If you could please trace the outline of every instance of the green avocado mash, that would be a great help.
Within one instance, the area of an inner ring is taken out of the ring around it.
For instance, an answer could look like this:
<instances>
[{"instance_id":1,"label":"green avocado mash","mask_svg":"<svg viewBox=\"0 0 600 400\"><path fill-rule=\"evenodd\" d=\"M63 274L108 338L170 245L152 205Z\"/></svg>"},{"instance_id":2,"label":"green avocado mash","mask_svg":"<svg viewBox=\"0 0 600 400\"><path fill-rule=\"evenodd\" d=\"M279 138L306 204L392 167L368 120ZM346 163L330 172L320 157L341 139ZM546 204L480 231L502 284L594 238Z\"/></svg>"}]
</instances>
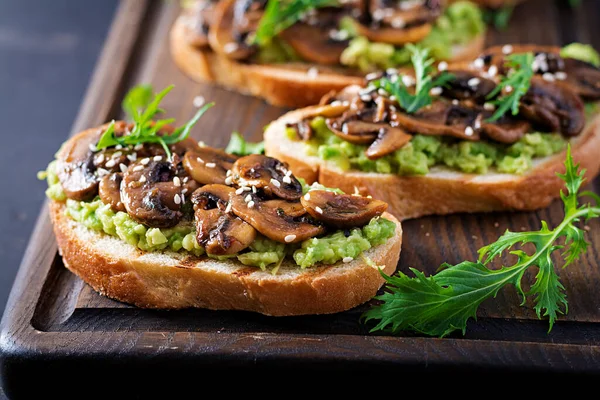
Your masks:
<instances>
[{"instance_id":1,"label":"green avocado mash","mask_svg":"<svg viewBox=\"0 0 600 400\"><path fill-rule=\"evenodd\" d=\"M597 67L600 67L600 55L592 46L579 43L573 43L562 48L560 55L564 58L571 58L576 59L587 62Z\"/></svg>"},{"instance_id":2,"label":"green avocado mash","mask_svg":"<svg viewBox=\"0 0 600 400\"><path fill-rule=\"evenodd\" d=\"M457 141L450 138L435 136L417 135L405 146L391 154L376 160L369 160L365 154L366 146L352 144L334 135L327 127L323 117L316 117L310 123L316 136L305 144L307 154L319 157L324 160L332 161L342 170L356 169L367 172L392 173L403 175L423 175L428 173L431 166L443 165L462 172L482 174L488 172L489 168L494 167L500 172L514 174L523 174L529 170L535 157L545 157L559 152L566 147L566 142L560 134L532 133L526 135L516 143L509 146L498 143L484 142ZM287 134L290 138L294 131L290 130Z\"/></svg>"},{"instance_id":3,"label":"green avocado mash","mask_svg":"<svg viewBox=\"0 0 600 400\"><path fill-rule=\"evenodd\" d=\"M134 221L126 212L115 212L98 198L90 202L84 202L67 199L63 191L55 171L56 161L49 163L47 170L39 173L37 178L46 179L49 187L46 193L49 198L56 201L66 201L66 215L90 229L116 237L144 251L159 251L168 250L178 252L184 251L197 256L205 254L203 247L197 242L194 223L181 223L175 227L167 229L151 228ZM219 259L235 257L244 265L255 266L265 270L271 265L273 274L277 272L279 266L286 256L292 257L301 268L311 267L318 263L333 264L347 257L356 257L370 248L384 243L395 233L395 223L383 218L374 218L369 224L361 228L353 229L351 235L347 238L339 231L317 238L310 239L298 244L287 244L279 243L259 235L249 247L250 251L226 257L208 256ZM304 193L312 189L330 190L341 193L340 189L330 189L318 184L308 185L302 180Z\"/></svg>"},{"instance_id":4,"label":"green avocado mash","mask_svg":"<svg viewBox=\"0 0 600 400\"><path fill-rule=\"evenodd\" d=\"M463 45L485 32L485 25L480 9L473 3L466 1L461 1L450 5L445 12L436 22L430 34L419 43L422 47L430 49L430 54L434 59L442 60L451 58L453 47ZM342 53L341 60L342 64L353 67L365 72L381 69L385 69L410 63L410 54L406 48L397 48L392 44L370 42L366 37L355 37L350 43L349 47Z\"/></svg>"}]
</instances>

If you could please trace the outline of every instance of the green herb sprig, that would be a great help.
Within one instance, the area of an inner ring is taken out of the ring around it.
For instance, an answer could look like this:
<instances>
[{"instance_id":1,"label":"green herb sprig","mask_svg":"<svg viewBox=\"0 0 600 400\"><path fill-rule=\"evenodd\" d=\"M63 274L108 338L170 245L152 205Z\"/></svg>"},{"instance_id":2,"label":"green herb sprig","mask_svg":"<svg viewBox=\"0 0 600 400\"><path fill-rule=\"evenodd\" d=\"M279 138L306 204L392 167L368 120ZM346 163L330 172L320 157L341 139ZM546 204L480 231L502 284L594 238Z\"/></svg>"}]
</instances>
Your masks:
<instances>
[{"instance_id":1,"label":"green herb sprig","mask_svg":"<svg viewBox=\"0 0 600 400\"><path fill-rule=\"evenodd\" d=\"M267 45L276 35L298 22L309 12L316 9L331 6L339 6L338 0L269 0L267 4L263 15L251 43L261 46Z\"/></svg>"},{"instance_id":2,"label":"green herb sprig","mask_svg":"<svg viewBox=\"0 0 600 400\"><path fill-rule=\"evenodd\" d=\"M435 87L442 87L455 77L451 74L446 72L439 73L433 80L432 76L434 59L429 57L429 49L420 47L409 43L406 47L411 55L411 59L415 73L416 85L414 95L410 92L400 76L396 81L385 77L370 83L377 88L380 88L396 98L401 108L408 113L415 113L420 109L432 103L431 89Z\"/></svg>"},{"instance_id":3,"label":"green herb sprig","mask_svg":"<svg viewBox=\"0 0 600 400\"><path fill-rule=\"evenodd\" d=\"M246 141L242 135L237 132L232 132L230 140L224 152L241 156L244 156L252 154L264 154L265 148L264 141L254 143Z\"/></svg>"},{"instance_id":4,"label":"green herb sprig","mask_svg":"<svg viewBox=\"0 0 600 400\"><path fill-rule=\"evenodd\" d=\"M502 90L510 88L509 92L491 103L498 106L494 114L486 121L493 122L499 119L511 109L512 115L517 115L519 111L520 100L529 90L534 73L533 67L534 57L533 52L514 54L507 57L506 62L507 67L515 72L502 77L500 84L487 96L487 100L495 98Z\"/></svg>"},{"instance_id":5,"label":"green herb sprig","mask_svg":"<svg viewBox=\"0 0 600 400\"><path fill-rule=\"evenodd\" d=\"M485 10L483 16L486 23L494 25L495 28L499 30L505 30L508 26L514 10L514 5L508 5L510 6L505 6L495 9L491 9Z\"/></svg>"},{"instance_id":6,"label":"green herb sprig","mask_svg":"<svg viewBox=\"0 0 600 400\"><path fill-rule=\"evenodd\" d=\"M114 129L114 121L110 123L102 135L96 147L97 150L118 145L126 146L147 143L159 143L163 148L168 158L171 159L172 155L168 146L179 142L187 138L192 128L200 118L215 103L209 103L200 108L188 123L169 134L161 132L164 127L176 121L172 119L153 120L157 114L164 112L159 106L163 98L173 89L173 85L169 86L153 97L153 88L148 85L141 85L135 87L128 92L122 103L123 110L130 116L134 123L134 127L128 135L116 136Z\"/></svg>"},{"instance_id":7,"label":"green herb sprig","mask_svg":"<svg viewBox=\"0 0 600 400\"><path fill-rule=\"evenodd\" d=\"M393 332L409 330L427 335L443 337L457 330L465 334L467 321L471 318L476 319L476 311L483 301L496 295L506 284L513 284L522 296L524 305L527 296L533 296L537 318L548 317L550 332L559 314L566 314L568 310L565 292L553 265L552 254L558 250L565 261L565 267L578 260L590 244L584 238L584 231L574 224L583 219L587 220L600 216L599 196L590 192L578 193L583 182L585 170L578 172L579 165L574 165L569 146L566 161L566 173L558 176L566 183L566 192L560 191L565 213L564 220L552 231L543 220L541 230L533 232L507 232L495 242L480 249L478 262L465 261L453 266L445 263L437 274L427 277L420 271L411 269L416 277L411 278L402 273L392 276L383 275L387 283L388 292L378 297L382 304L370 309L365 315L366 320L376 320L380 321L371 331L389 329ZM518 259L514 265L493 269L488 268L489 263L511 249L510 254L516 255ZM525 271L534 266L539 268L535 281L526 294L521 284ZM536 250L530 255L521 250L514 250L514 246L532 243ZM596 206L578 204L581 196L590 196L595 200ZM563 244L559 244L559 238L564 238Z\"/></svg>"}]
</instances>

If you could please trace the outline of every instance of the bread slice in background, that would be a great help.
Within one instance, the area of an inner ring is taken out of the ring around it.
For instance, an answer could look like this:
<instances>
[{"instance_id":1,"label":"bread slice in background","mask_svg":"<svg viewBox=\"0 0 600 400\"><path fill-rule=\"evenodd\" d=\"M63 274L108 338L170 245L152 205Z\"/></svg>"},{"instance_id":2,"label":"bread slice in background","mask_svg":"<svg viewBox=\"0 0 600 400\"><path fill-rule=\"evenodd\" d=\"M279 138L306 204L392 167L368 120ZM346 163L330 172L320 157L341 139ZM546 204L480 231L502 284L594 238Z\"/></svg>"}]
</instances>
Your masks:
<instances>
[{"instance_id":1,"label":"bread slice in background","mask_svg":"<svg viewBox=\"0 0 600 400\"><path fill-rule=\"evenodd\" d=\"M337 187L350 194L357 188L362 195L368 194L389 204L388 211L401 220L435 214L440 215L463 212L484 212L504 210L534 210L548 206L564 187L564 182L556 176L556 172L564 172L565 151L545 158L535 158L532 169L523 175L518 175L490 172L486 174L468 174L440 166L433 167L427 175L405 176L352 170L344 171L338 168L335 163L306 155L303 142L290 140L285 133L286 124L295 122L309 114L312 107L289 112L270 125L265 132L266 155L288 162L295 176L305 178L309 183L317 181L328 187ZM598 174L600 167L600 115L589 122L581 134L570 140L574 160L587 170L586 178L589 182Z\"/></svg>"},{"instance_id":2,"label":"bread slice in background","mask_svg":"<svg viewBox=\"0 0 600 400\"><path fill-rule=\"evenodd\" d=\"M335 313L355 307L371 299L382 285L384 281L378 268L369 265L360 257L348 263L340 262L331 266L315 266L303 270L291 260L285 260L276 275L252 266L244 266L235 259L222 261L175 252L149 252L143 251L117 238L89 229L65 215L65 203L50 201L50 214L59 247L65 266L102 294L108 297L144 308L175 309L194 307L218 310L245 310L276 316ZM402 225L390 215L386 213L382 216L396 222L396 234L384 244L366 251L364 255L369 258L387 274L393 274L398 263L402 239Z\"/></svg>"},{"instance_id":3,"label":"bread slice in background","mask_svg":"<svg viewBox=\"0 0 600 400\"><path fill-rule=\"evenodd\" d=\"M326 94L333 90L338 91L349 85L364 83L363 75L342 67L334 68L305 63L261 64L241 63L218 54L207 48L201 49L190 45L185 38L185 19L180 16L176 21L170 33L170 45L172 57L183 72L198 82L213 82L226 88L245 94L263 98L269 103L278 106L297 108L315 104ZM474 59L482 51L485 39L482 35L465 46L456 46L453 50L454 56L451 61L457 61ZM319 73L313 73L308 71L315 67Z\"/></svg>"}]
</instances>

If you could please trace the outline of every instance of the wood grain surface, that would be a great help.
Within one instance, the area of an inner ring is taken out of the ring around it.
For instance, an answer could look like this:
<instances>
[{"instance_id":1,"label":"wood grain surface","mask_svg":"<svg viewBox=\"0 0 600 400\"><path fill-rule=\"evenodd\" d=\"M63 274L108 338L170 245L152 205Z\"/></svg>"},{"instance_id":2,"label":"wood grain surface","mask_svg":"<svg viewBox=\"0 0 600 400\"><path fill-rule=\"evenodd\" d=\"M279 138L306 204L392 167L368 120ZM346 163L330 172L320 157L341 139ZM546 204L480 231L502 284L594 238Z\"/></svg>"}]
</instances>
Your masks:
<instances>
[{"instance_id":1,"label":"wood grain surface","mask_svg":"<svg viewBox=\"0 0 600 400\"><path fill-rule=\"evenodd\" d=\"M593 244L581 261L559 272L569 300L569 313L561 318L549 335L547 321L539 321L531 309L531 303L522 308L514 287L502 290L496 299L486 301L480 310L478 321L470 321L466 337L457 335L444 339L426 338L411 334L396 336L368 334L369 327L358 322L367 305L337 315L277 318L241 312L217 312L202 310L163 312L138 309L100 296L63 267L45 208L40 216L17 278L2 325L1 344L4 382L12 388L40 357L59 361L67 367L72 366L67 360L87 359L91 365L110 364L116 359L127 359L133 363L161 359L166 367L185 363L199 367L245 367L250 365L288 367L336 365L343 361L344 368L382 365L421 371L490 368L503 371L556 372L600 372L600 272L598 263L600 248L600 224L596 220L589 224L588 240ZM87 95L73 128L75 132L120 116L120 102L127 89L138 83L152 83L157 90L174 83L175 88L163 102L168 115L184 121L194 113L193 99L198 95L217 104L193 130L193 137L214 146L225 146L232 131L238 131L251 140L260 140L263 127L285 111L258 100L209 85L195 83L180 73L169 57L168 31L179 11L173 2L132 0L122 2ZM422 218L405 222L403 246L399 269L405 272L412 266L433 274L441 263L475 259L477 248L494 241L506 230L538 230L542 219L554 226L562 220L562 206L556 201L550 208L530 213L501 213ZM512 43L564 44L581 40L600 48L600 29L596 20L600 13L600 1L584 1L582 7L573 11L561 1L533 0L518 8L508 30L489 32L489 44ZM589 186L598 192L598 180Z\"/></svg>"}]
</instances>

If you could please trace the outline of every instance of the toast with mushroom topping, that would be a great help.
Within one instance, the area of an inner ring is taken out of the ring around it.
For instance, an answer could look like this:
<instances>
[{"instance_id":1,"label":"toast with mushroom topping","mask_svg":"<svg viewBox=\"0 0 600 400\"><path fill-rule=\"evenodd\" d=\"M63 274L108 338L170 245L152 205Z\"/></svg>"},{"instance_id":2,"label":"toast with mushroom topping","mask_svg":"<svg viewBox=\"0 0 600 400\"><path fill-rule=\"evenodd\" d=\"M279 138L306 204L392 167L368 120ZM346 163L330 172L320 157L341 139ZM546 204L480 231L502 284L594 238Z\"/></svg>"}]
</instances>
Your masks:
<instances>
[{"instance_id":1,"label":"toast with mushroom topping","mask_svg":"<svg viewBox=\"0 0 600 400\"><path fill-rule=\"evenodd\" d=\"M508 45L491 48L471 62L434 66L423 49L414 48L415 73L389 71L369 76L367 87L353 86L324 97L319 105L293 111L270 124L265 133L265 153L288 163L295 174L309 182L317 181L325 185L335 185L345 191L371 195L389 204L389 211L401 220L425 215L504 210L533 210L547 206L559 192L562 183L555 173L563 172L562 161L568 143L572 145L573 158L585 168L591 180L600 169L600 120L597 115L600 98L600 57L588 46L574 44L563 48L522 45Z\"/></svg>"},{"instance_id":2,"label":"toast with mushroom topping","mask_svg":"<svg viewBox=\"0 0 600 400\"><path fill-rule=\"evenodd\" d=\"M305 0L268 1L264 0L197 0L184 9L172 28L170 38L172 56L180 68L196 81L210 81L245 94L261 97L271 104L290 107L301 107L314 104L329 91L364 82L362 77L367 72L400 66L409 61L405 44L418 42L430 48L438 59L452 61L473 58L483 47L485 28L480 10L472 3L461 1L446 8L444 0L406 0L395 2L384 0L355 1Z\"/></svg>"},{"instance_id":3,"label":"toast with mushroom topping","mask_svg":"<svg viewBox=\"0 0 600 400\"><path fill-rule=\"evenodd\" d=\"M148 88L136 88L127 97L123 107L133 115L134 123L118 121L84 131L65 142L44 175L49 185L50 213L64 265L103 295L141 307L168 309L191 307L244 310L277 316L333 313L349 309L367 301L375 295L384 282L379 270L389 275L394 272L399 258L402 233L400 223L386 211L388 204L372 198L347 194L317 184L308 185L295 177L284 162L261 154L231 154L198 143L188 137L190 129L207 107L200 110L189 124L175 130L166 124L172 120L154 120L160 99L168 90L163 91L149 104Z\"/></svg>"}]
</instances>

